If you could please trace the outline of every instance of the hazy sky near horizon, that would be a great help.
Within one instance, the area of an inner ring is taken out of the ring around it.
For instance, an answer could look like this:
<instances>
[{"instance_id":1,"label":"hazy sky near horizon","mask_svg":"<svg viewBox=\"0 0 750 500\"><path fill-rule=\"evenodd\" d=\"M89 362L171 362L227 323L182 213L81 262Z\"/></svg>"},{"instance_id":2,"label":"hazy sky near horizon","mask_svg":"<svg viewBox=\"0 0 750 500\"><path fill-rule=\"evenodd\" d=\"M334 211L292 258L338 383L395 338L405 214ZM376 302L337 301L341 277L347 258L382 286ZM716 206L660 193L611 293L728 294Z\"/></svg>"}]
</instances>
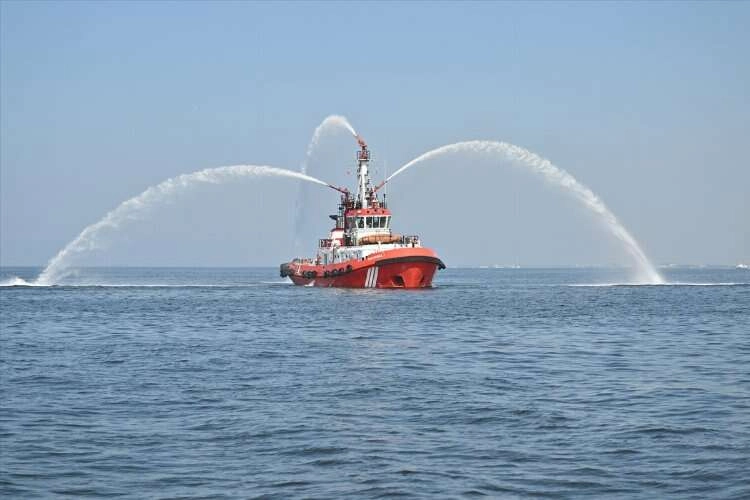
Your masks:
<instances>
[{"instance_id":1,"label":"hazy sky near horizon","mask_svg":"<svg viewBox=\"0 0 750 500\"><path fill-rule=\"evenodd\" d=\"M750 263L750 139L750 2L527 2L430 3L92 2L0 2L0 7L0 265L42 265L85 227L128 198L169 177L209 167L238 164L262 164L298 170L314 128L329 114L344 114L372 146L380 176L428 150L452 142L475 139L503 140L528 148L564 168L599 195L657 263ZM572 265L628 263L618 244L574 201L532 177L489 158L458 155L406 172L389 189L399 231L418 234L450 264ZM76 262L83 265L265 265L288 260L294 250L291 220L300 190L307 193L301 238L309 255L327 227L338 198L334 193L288 180L248 180L229 185L198 187L112 233L107 246ZM349 184L355 144L342 132L325 137L307 172L327 180Z\"/></svg>"}]
</instances>

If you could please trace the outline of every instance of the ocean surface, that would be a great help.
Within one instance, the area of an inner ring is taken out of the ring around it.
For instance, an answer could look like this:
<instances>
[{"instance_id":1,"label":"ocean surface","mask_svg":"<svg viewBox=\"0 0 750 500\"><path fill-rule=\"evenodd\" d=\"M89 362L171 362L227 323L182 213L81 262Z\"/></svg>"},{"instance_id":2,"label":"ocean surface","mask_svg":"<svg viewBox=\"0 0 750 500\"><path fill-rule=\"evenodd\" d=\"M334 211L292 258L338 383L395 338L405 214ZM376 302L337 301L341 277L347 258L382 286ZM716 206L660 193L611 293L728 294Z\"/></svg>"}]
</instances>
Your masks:
<instances>
[{"instance_id":1,"label":"ocean surface","mask_svg":"<svg viewBox=\"0 0 750 500\"><path fill-rule=\"evenodd\" d=\"M93 268L80 270L67 287L0 287L0 497L253 498L444 498L449 497L750 498L750 270L728 268L662 269L669 286L630 286L622 269L448 269L439 273L433 289L420 291L343 290L296 287L278 278L278 269ZM32 281L40 269L3 268L0 282L8 284L13 276Z\"/></svg>"}]
</instances>

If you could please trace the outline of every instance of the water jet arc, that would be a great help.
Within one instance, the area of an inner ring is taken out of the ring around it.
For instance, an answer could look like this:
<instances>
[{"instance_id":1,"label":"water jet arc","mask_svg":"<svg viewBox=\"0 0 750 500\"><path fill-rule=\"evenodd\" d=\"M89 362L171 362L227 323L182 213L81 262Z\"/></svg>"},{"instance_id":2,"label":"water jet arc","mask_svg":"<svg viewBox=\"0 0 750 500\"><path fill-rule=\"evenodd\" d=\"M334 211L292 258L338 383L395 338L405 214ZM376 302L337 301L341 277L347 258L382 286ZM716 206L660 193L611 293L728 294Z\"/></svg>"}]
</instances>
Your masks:
<instances>
[{"instance_id":1,"label":"water jet arc","mask_svg":"<svg viewBox=\"0 0 750 500\"><path fill-rule=\"evenodd\" d=\"M342 127L356 138L359 136L346 117L339 115L329 115L317 126L308 145L305 157L301 167L301 173L306 173L309 161L317 147L322 137L331 131Z\"/></svg>"},{"instance_id":2,"label":"water jet arc","mask_svg":"<svg viewBox=\"0 0 750 500\"><path fill-rule=\"evenodd\" d=\"M466 152L496 155L500 155L526 167L549 183L562 188L570 195L594 213L612 235L619 240L636 265L636 278L638 282L649 284L663 284L664 280L656 270L635 239L603 202L591 189L581 183L565 170L556 166L546 159L524 148L505 142L478 140L473 140L446 145L427 152L406 163L387 178L384 184L414 166L444 155Z\"/></svg>"},{"instance_id":3,"label":"water jet arc","mask_svg":"<svg viewBox=\"0 0 750 500\"><path fill-rule=\"evenodd\" d=\"M299 170L306 175L310 161L317 149L322 138L332 132L338 129L343 129L349 132L355 139L359 138L358 134L345 116L332 114L328 116L316 127L308 144L304 159ZM295 206L295 216L293 230L294 248L298 249L301 243L299 237L302 220L303 191L301 185L297 194Z\"/></svg>"},{"instance_id":4,"label":"water jet arc","mask_svg":"<svg viewBox=\"0 0 750 500\"><path fill-rule=\"evenodd\" d=\"M148 188L140 194L125 201L108 213L99 221L84 228L79 235L58 252L50 261L34 283L41 285L55 284L66 275L70 260L75 256L95 248L99 245L102 229L116 229L124 222L135 217L139 213L195 185L202 184L218 184L243 177L283 177L306 181L329 187L328 183L302 173L270 166L236 165L222 167L210 168L170 178L154 186Z\"/></svg>"}]
</instances>

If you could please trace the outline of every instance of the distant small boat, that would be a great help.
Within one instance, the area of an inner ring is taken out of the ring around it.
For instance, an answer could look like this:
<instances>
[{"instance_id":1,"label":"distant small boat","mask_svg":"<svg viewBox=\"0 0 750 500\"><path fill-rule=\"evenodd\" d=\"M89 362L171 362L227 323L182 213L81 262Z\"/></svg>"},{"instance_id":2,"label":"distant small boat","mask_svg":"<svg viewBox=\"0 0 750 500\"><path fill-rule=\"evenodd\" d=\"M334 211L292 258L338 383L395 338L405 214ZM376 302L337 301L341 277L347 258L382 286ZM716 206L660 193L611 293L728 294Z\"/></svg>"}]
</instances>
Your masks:
<instances>
[{"instance_id":1,"label":"distant small boat","mask_svg":"<svg viewBox=\"0 0 750 500\"><path fill-rule=\"evenodd\" d=\"M737 269L750 269L750 266L746 264L741 263L736 266Z\"/></svg>"}]
</instances>

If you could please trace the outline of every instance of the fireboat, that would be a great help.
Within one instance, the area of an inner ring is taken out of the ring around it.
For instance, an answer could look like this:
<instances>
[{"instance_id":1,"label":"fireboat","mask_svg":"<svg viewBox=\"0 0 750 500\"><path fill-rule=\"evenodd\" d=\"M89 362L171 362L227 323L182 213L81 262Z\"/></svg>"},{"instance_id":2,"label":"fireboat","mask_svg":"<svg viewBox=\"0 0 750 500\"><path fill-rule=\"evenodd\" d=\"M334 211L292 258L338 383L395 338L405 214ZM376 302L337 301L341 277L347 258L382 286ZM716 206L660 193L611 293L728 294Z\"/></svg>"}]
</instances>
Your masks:
<instances>
[{"instance_id":1,"label":"fireboat","mask_svg":"<svg viewBox=\"0 0 750 500\"><path fill-rule=\"evenodd\" d=\"M296 258L280 265L280 275L291 279L294 284L305 286L359 288L431 288L435 272L446 267L433 250L423 247L420 238L415 235L406 236L394 233L391 228L392 213L387 207L385 194L380 198L377 193L387 182L372 187L369 174L370 152L364 140L357 135L358 148L357 155L357 194L353 197L348 189L328 185L341 194L338 213L328 216L336 222L327 238L319 240L316 258Z\"/></svg>"}]
</instances>

